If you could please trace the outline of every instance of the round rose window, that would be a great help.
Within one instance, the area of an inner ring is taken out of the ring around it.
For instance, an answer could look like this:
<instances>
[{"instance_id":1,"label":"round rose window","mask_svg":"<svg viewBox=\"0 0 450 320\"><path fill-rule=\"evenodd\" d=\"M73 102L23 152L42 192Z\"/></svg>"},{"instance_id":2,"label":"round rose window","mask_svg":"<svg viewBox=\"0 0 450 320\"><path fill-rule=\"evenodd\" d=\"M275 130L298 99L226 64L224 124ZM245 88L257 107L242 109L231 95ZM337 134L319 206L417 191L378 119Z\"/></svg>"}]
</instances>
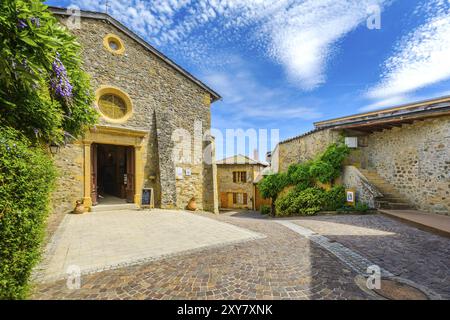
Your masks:
<instances>
[{"instance_id":1,"label":"round rose window","mask_svg":"<svg viewBox=\"0 0 450 320\"><path fill-rule=\"evenodd\" d=\"M102 115L107 121L114 122L124 122L131 116L132 112L132 105L130 97L126 93L119 89L114 87L102 87L96 91L98 109Z\"/></svg>"},{"instance_id":2,"label":"round rose window","mask_svg":"<svg viewBox=\"0 0 450 320\"><path fill-rule=\"evenodd\" d=\"M120 119L124 117L127 113L127 107L125 101L120 97L116 95L112 94L105 94L100 97L99 102L99 107L101 112L109 118L114 119Z\"/></svg>"}]
</instances>

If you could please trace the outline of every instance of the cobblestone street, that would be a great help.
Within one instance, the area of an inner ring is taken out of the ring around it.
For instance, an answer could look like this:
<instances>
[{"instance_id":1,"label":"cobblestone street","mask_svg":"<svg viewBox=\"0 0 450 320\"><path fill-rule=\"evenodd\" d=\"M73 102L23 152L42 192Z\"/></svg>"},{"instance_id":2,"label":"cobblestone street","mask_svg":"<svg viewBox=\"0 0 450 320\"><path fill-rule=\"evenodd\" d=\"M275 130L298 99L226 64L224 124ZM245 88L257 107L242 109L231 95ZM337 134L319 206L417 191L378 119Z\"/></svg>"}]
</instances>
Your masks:
<instances>
[{"instance_id":1,"label":"cobblestone street","mask_svg":"<svg viewBox=\"0 0 450 320\"><path fill-rule=\"evenodd\" d=\"M219 215L201 214L206 217L219 220L266 236L265 238L234 244L230 244L173 256L138 265L81 276L81 289L68 290L65 280L41 284L36 284L32 298L37 299L370 299L374 297L362 291L354 281L358 273L323 247L277 222L285 219L266 219L255 213L228 213ZM362 216L331 216L293 219L289 221L312 230L342 244L385 269L428 288L445 298L449 297L450 240L421 231L380 215Z\"/></svg>"}]
</instances>

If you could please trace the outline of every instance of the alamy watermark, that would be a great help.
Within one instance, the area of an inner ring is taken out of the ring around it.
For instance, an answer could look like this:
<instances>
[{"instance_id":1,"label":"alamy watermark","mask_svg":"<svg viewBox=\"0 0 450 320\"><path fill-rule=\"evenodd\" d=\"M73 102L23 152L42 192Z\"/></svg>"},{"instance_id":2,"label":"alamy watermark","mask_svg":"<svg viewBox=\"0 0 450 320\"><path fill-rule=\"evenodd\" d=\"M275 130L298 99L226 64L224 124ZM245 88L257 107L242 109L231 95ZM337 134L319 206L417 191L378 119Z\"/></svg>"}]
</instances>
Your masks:
<instances>
[{"instance_id":1,"label":"alamy watermark","mask_svg":"<svg viewBox=\"0 0 450 320\"><path fill-rule=\"evenodd\" d=\"M203 163L211 165L214 161L215 150L221 150L225 155L237 154L248 155L257 150L263 154L274 149L279 140L279 129L257 129L253 128L247 129L225 129L225 136L221 130L215 129L208 129L204 130L202 121L194 121L193 130L189 130L185 128L177 128L173 130L171 138L173 145L172 161L177 164L188 164L195 165ZM234 163L238 160L245 164L247 160L244 158L235 159L231 158L229 161Z\"/></svg>"},{"instance_id":2,"label":"alamy watermark","mask_svg":"<svg viewBox=\"0 0 450 320\"><path fill-rule=\"evenodd\" d=\"M381 268L376 265L372 265L368 267L366 272L370 275L367 279L366 284L367 288L371 290L376 289L381 289Z\"/></svg>"},{"instance_id":3,"label":"alamy watermark","mask_svg":"<svg viewBox=\"0 0 450 320\"><path fill-rule=\"evenodd\" d=\"M366 21L367 23L367 28L370 30L377 30L381 29L381 7L378 5L372 5L367 7L367 11L368 17Z\"/></svg>"},{"instance_id":4,"label":"alamy watermark","mask_svg":"<svg viewBox=\"0 0 450 320\"><path fill-rule=\"evenodd\" d=\"M81 268L77 265L71 265L67 268L66 272L68 276L67 278L66 285L68 289L73 290L80 289L81 287Z\"/></svg>"}]
</instances>

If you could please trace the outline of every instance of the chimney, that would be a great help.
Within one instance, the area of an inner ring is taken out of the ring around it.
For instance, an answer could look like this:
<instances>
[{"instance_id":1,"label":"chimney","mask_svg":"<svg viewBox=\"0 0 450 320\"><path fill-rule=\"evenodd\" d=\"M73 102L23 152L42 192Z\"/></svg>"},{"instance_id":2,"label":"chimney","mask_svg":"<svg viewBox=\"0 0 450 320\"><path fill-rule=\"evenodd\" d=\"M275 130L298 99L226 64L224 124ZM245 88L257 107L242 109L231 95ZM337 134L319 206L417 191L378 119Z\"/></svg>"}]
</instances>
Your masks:
<instances>
[{"instance_id":1,"label":"chimney","mask_svg":"<svg viewBox=\"0 0 450 320\"><path fill-rule=\"evenodd\" d=\"M254 149L253 154L253 159L257 161L259 161L259 154L258 149Z\"/></svg>"}]
</instances>

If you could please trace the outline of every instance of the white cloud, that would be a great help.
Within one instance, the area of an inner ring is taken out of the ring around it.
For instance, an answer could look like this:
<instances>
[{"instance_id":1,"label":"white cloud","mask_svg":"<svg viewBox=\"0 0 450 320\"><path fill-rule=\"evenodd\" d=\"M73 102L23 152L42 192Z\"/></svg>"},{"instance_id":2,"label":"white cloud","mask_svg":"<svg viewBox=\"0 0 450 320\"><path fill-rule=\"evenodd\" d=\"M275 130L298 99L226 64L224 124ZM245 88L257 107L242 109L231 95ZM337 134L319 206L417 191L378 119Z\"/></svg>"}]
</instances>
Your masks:
<instances>
[{"instance_id":1,"label":"white cloud","mask_svg":"<svg viewBox=\"0 0 450 320\"><path fill-rule=\"evenodd\" d=\"M306 90L313 89L324 83L326 79L325 73L328 60L337 48L338 41L365 21L368 17L367 8L375 3L382 5L384 1L347 1L325 0L316 0L314 1L304 1L278 13L273 17L267 27L271 29L271 44L270 51L273 57L284 65L290 78Z\"/></svg>"},{"instance_id":2,"label":"white cloud","mask_svg":"<svg viewBox=\"0 0 450 320\"><path fill-rule=\"evenodd\" d=\"M450 1L446 0L436 0L430 2L425 8L426 14L430 16L425 23L399 41L397 45L394 53L384 64L380 83L368 91L367 97L374 99L392 99L398 96L402 96L428 86L450 78Z\"/></svg>"},{"instance_id":3,"label":"white cloud","mask_svg":"<svg viewBox=\"0 0 450 320\"><path fill-rule=\"evenodd\" d=\"M399 105L412 101L416 100L416 99L409 96L401 95L397 96L395 96L380 100L363 107L358 110L362 112L367 112Z\"/></svg>"},{"instance_id":4,"label":"white cloud","mask_svg":"<svg viewBox=\"0 0 450 320\"><path fill-rule=\"evenodd\" d=\"M300 120L311 120L320 118L323 115L314 107L294 103L285 99L287 96L282 88L271 88L261 84L245 67L237 62L230 66L229 70L222 72L217 72L210 74L206 74L202 76L206 83L217 89L222 95L227 108L226 113L233 119L228 119L228 126L231 122L235 126L236 122L246 122L250 119L266 121L273 121ZM220 113L220 105L216 111Z\"/></svg>"},{"instance_id":5,"label":"white cloud","mask_svg":"<svg viewBox=\"0 0 450 320\"><path fill-rule=\"evenodd\" d=\"M152 1L134 0L110 0L111 6L110 13L137 32L165 50L172 49L184 55L200 65L206 65L205 61L210 59L219 42L224 42L236 46L261 47L266 55L282 65L289 79L301 89L311 90L326 82L326 68L328 60L336 50L340 39L366 21L368 6L375 4L382 5L389 0L248 0L244 1L224 0L156 0ZM93 0L73 0L74 4L87 9L104 11L104 6Z\"/></svg>"}]
</instances>

